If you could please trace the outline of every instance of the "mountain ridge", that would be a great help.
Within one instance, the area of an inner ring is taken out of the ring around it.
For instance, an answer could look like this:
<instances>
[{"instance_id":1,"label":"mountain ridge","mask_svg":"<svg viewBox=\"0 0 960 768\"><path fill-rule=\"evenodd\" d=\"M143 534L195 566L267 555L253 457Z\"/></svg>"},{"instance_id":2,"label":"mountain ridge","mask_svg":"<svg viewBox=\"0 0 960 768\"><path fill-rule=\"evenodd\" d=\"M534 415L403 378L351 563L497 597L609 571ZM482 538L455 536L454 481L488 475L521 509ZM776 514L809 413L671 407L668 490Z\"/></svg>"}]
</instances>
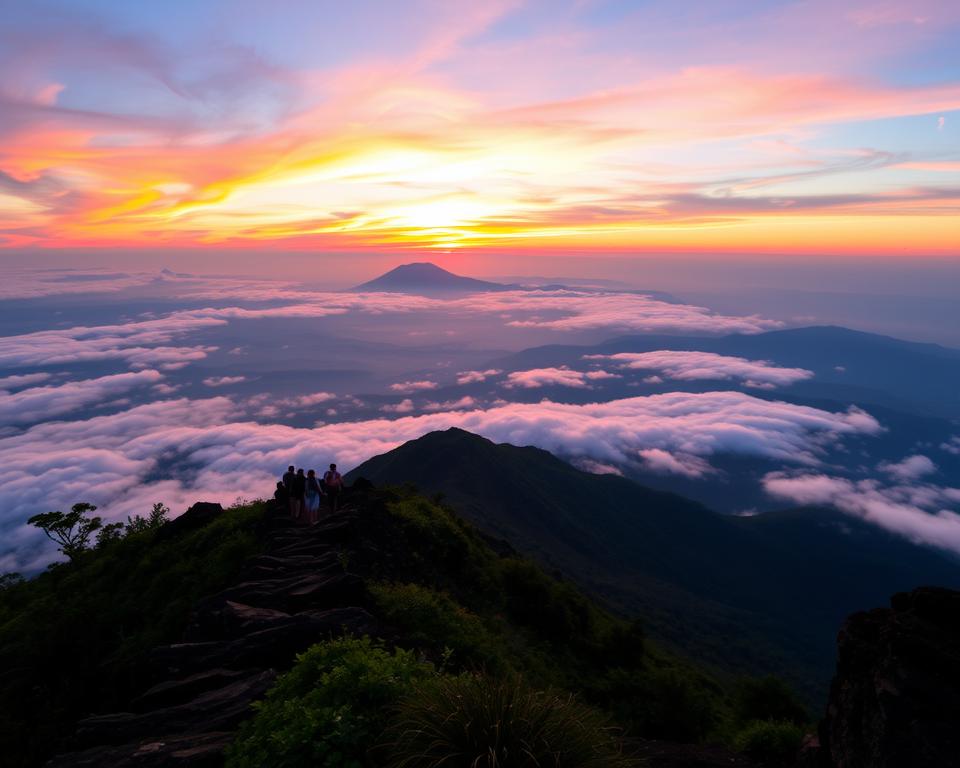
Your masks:
<instances>
[{"instance_id":1,"label":"mountain ridge","mask_svg":"<svg viewBox=\"0 0 960 768\"><path fill-rule=\"evenodd\" d=\"M481 530L500 537L624 611L655 618L652 631L671 646L733 672L767 673L782 666L800 670L793 680L811 701L822 696L829 676L835 626L852 610L881 603L889 594L931 582L960 587L960 567L930 549L921 548L869 524L833 510L817 508L743 519L720 515L677 494L649 489L627 478L583 472L542 449L498 444L456 428L426 435L364 463L347 475L349 479L364 477L377 484L410 483L427 493L439 493ZM733 626L743 628L737 640L730 639Z\"/></svg>"}]
</instances>

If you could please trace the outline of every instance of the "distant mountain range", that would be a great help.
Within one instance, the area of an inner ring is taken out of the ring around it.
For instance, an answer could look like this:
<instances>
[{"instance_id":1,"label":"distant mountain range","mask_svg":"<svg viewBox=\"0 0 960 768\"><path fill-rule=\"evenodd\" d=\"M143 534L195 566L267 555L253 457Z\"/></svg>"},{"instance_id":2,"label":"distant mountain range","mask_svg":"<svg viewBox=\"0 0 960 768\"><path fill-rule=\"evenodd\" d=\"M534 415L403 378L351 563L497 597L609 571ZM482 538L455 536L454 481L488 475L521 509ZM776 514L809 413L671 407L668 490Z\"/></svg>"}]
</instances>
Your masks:
<instances>
[{"instance_id":1,"label":"distant mountain range","mask_svg":"<svg viewBox=\"0 0 960 768\"><path fill-rule=\"evenodd\" d=\"M458 275L427 262L401 265L372 280L356 286L353 290L364 292L440 293L481 292L515 290L518 286L485 281Z\"/></svg>"},{"instance_id":2,"label":"distant mountain range","mask_svg":"<svg viewBox=\"0 0 960 768\"><path fill-rule=\"evenodd\" d=\"M390 292L420 294L447 294L517 290L532 290L549 291L566 290L589 291L611 291L643 294L667 303L678 303L675 297L662 291L633 289L615 281L595 281L580 279L518 278L508 283L481 280L458 275L428 262L400 265L376 278L356 286L352 290L362 292Z\"/></svg>"},{"instance_id":3,"label":"distant mountain range","mask_svg":"<svg viewBox=\"0 0 960 768\"><path fill-rule=\"evenodd\" d=\"M744 518L724 516L678 495L652 490L622 477L584 473L541 449L493 443L463 430L434 432L368 461L350 473L349 479L364 477L378 484L412 483L425 492L438 493L489 535L503 538L629 614L641 616L659 638L729 673L783 673L813 701L823 696L832 668L836 627L850 611L884 604L888 594L926 584L960 587L960 565L929 549L920 547L855 518L827 509L798 509Z\"/></svg>"}]
</instances>

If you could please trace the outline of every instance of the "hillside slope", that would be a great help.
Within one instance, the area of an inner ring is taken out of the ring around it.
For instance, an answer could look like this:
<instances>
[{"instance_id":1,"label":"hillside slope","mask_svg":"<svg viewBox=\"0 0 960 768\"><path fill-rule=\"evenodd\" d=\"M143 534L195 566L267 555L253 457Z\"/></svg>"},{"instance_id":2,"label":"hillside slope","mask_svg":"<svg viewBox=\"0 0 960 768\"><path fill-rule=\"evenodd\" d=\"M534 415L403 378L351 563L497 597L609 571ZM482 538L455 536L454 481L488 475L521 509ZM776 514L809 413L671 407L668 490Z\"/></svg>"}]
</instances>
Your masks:
<instances>
[{"instance_id":1,"label":"hillside slope","mask_svg":"<svg viewBox=\"0 0 960 768\"><path fill-rule=\"evenodd\" d=\"M931 550L919 547L862 522L829 510L805 510L747 518L728 518L676 495L650 490L619 476L586 474L540 449L499 445L461 430L454 429L425 436L366 462L350 474L379 483L412 483L427 493L439 493L485 532L509 539L517 547L630 613L643 616L656 636L720 668L735 672L784 672L812 701L822 698L831 670L835 629L850 611L884 603L889 594L924 584L960 586L960 567Z\"/></svg>"}]
</instances>

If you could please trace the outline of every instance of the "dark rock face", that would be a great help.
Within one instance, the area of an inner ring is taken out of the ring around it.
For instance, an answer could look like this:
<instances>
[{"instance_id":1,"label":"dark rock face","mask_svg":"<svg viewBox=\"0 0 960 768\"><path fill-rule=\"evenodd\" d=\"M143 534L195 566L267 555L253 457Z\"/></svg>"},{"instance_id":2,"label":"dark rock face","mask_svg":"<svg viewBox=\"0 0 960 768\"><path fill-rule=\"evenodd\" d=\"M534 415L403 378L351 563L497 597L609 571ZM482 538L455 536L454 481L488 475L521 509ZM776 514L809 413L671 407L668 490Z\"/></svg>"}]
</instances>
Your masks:
<instances>
[{"instance_id":1,"label":"dark rock face","mask_svg":"<svg viewBox=\"0 0 960 768\"><path fill-rule=\"evenodd\" d=\"M219 503L203 502L197 502L188 509L182 515L163 525L159 532L159 536L163 538L174 538L190 531L205 527L223 512L223 508Z\"/></svg>"},{"instance_id":2,"label":"dark rock face","mask_svg":"<svg viewBox=\"0 0 960 768\"><path fill-rule=\"evenodd\" d=\"M960 765L960 591L928 587L893 596L890 608L851 615L839 633L837 670L831 688L827 714L820 727L822 748L826 762L835 768L949 768Z\"/></svg>"},{"instance_id":3,"label":"dark rock face","mask_svg":"<svg viewBox=\"0 0 960 768\"><path fill-rule=\"evenodd\" d=\"M250 715L250 704L262 698L280 673L292 665L296 656L314 644L343 634L380 635L378 624L367 610L369 599L364 580L345 569L351 558L357 559L359 518L347 508L310 529L291 521L278 506L265 521L266 551L248 562L235 585L202 601L194 609L181 643L154 648L145 664L153 686L129 702L128 711L94 716L79 722L73 742L74 752L57 756L47 764L51 768L149 768L171 766L186 768L218 768L239 724ZM205 526L223 512L219 504L199 503L161 529L166 537Z\"/></svg>"}]
</instances>

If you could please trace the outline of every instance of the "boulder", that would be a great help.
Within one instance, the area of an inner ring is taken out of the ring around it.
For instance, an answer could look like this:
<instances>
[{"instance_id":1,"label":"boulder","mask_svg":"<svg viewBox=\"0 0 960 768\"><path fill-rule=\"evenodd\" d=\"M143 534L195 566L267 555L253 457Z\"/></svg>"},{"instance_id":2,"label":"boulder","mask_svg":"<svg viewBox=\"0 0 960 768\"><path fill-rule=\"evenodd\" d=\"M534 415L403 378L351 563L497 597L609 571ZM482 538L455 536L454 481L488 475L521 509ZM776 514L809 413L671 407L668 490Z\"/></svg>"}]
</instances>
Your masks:
<instances>
[{"instance_id":1,"label":"boulder","mask_svg":"<svg viewBox=\"0 0 960 768\"><path fill-rule=\"evenodd\" d=\"M839 633L837 669L831 687L826 717L820 725L820 740L827 763L837 768L946 768L960 765L960 592L940 588L926 587L892 597L891 607L852 615Z\"/></svg>"},{"instance_id":2,"label":"boulder","mask_svg":"<svg viewBox=\"0 0 960 768\"><path fill-rule=\"evenodd\" d=\"M185 533L205 527L218 517L224 511L220 503L202 502L197 502L178 517L164 524L157 532L158 539L177 538Z\"/></svg>"}]
</instances>

